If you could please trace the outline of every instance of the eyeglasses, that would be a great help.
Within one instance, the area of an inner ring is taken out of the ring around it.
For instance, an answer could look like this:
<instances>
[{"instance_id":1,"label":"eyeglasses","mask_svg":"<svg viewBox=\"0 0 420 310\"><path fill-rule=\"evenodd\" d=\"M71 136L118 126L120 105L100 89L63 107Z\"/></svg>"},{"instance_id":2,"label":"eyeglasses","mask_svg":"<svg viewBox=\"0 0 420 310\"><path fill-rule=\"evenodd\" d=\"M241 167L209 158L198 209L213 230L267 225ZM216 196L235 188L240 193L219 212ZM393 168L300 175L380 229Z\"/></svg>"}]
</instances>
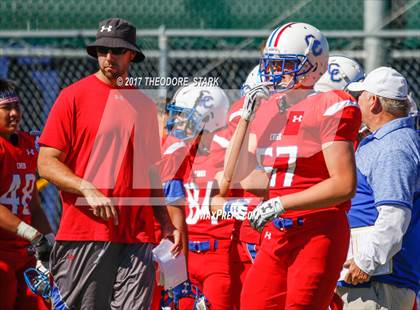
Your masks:
<instances>
[{"instance_id":1,"label":"eyeglasses","mask_svg":"<svg viewBox=\"0 0 420 310\"><path fill-rule=\"evenodd\" d=\"M126 53L129 49L125 48L117 48L105 47L99 46L97 47L96 48L98 53L101 54L108 54L109 52L115 55L121 55Z\"/></svg>"}]
</instances>

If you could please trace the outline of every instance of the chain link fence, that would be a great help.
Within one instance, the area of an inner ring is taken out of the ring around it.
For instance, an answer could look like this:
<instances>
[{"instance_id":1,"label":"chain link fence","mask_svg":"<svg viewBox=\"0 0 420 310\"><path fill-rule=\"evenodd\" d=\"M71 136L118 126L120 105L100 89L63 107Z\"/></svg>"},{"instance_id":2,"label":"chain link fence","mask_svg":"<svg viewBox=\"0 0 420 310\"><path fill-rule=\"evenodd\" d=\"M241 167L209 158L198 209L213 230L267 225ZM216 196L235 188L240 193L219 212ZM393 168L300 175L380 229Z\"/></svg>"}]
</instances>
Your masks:
<instances>
[{"instance_id":1,"label":"chain link fence","mask_svg":"<svg viewBox=\"0 0 420 310\"><path fill-rule=\"evenodd\" d=\"M100 20L113 16L125 18L137 25L140 44L147 57L144 63L133 65L129 74L134 77L219 77L219 86L225 89L239 89L250 71L258 62L260 51L271 29L288 21L306 21L325 31L329 40L331 54L341 54L354 58L363 65L369 52L365 48L365 40L368 35L379 39L384 53L382 64L392 66L406 76L415 99L420 99L420 89L420 0L403 1L366 0L383 2L387 13L381 29L382 33L375 34L364 32L364 4L362 0L349 1L323 0L279 1L270 3L247 0L229 0L210 1L178 0L172 1L156 0L133 2L107 1L87 1L81 7L79 1L46 0L42 1L21 1L3 0L0 4L0 15L9 17L0 19L0 76L17 81L23 103L23 130L42 130L50 109L61 89L97 70L97 63L84 52L84 45L94 40L95 28ZM43 191L43 201L53 227L57 227L59 219L57 192L51 185ZM163 95L171 97L176 88L169 86ZM164 23L166 28L157 29Z\"/></svg>"}]
</instances>

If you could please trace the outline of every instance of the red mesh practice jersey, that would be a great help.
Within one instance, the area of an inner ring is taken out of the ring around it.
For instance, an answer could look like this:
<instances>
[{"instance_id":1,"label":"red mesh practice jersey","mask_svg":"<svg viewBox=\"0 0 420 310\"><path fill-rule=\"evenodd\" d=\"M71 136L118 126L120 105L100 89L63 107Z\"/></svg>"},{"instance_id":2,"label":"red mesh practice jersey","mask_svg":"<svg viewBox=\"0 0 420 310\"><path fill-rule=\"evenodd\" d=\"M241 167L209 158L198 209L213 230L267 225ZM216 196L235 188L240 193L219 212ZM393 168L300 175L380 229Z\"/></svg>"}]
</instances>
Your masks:
<instances>
[{"instance_id":1,"label":"red mesh practice jersey","mask_svg":"<svg viewBox=\"0 0 420 310\"><path fill-rule=\"evenodd\" d=\"M13 145L9 140L0 137L0 168L1 172L0 189L0 203L10 209L11 212L25 222L29 224L31 223L30 203L36 180L36 163L38 154L36 150L34 137L25 132L17 132L17 146ZM29 242L9 232L0 229L0 251L15 251L17 256L22 252L27 253L26 247L29 245Z\"/></svg>"}]
</instances>

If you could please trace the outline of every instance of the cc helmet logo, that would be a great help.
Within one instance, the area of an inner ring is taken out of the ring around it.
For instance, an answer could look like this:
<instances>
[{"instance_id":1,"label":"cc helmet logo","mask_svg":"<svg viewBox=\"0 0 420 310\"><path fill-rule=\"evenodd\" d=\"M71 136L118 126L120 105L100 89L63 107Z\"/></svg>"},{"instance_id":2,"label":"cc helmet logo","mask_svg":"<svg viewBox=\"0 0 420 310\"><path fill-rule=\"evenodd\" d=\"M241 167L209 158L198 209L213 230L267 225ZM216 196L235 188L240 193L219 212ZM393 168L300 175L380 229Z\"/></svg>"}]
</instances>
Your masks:
<instances>
[{"instance_id":1,"label":"cc helmet logo","mask_svg":"<svg viewBox=\"0 0 420 310\"><path fill-rule=\"evenodd\" d=\"M106 30L107 32L111 32L112 30L112 25L107 25L109 26L102 25L100 32L104 32Z\"/></svg>"},{"instance_id":2,"label":"cc helmet logo","mask_svg":"<svg viewBox=\"0 0 420 310\"><path fill-rule=\"evenodd\" d=\"M328 65L328 72L330 76L331 81L336 82L340 82L342 79L341 75L340 68L339 64L335 63L332 63Z\"/></svg>"},{"instance_id":3,"label":"cc helmet logo","mask_svg":"<svg viewBox=\"0 0 420 310\"><path fill-rule=\"evenodd\" d=\"M321 42L317 39L311 34L310 34L305 37L305 41L309 48L310 46L312 53L314 56L318 56L322 53L323 49L322 50Z\"/></svg>"},{"instance_id":4,"label":"cc helmet logo","mask_svg":"<svg viewBox=\"0 0 420 310\"><path fill-rule=\"evenodd\" d=\"M196 102L196 106L202 106L207 109L210 109L213 105L212 100L213 102L213 97L209 95L210 93L209 91L203 90L201 90Z\"/></svg>"}]
</instances>

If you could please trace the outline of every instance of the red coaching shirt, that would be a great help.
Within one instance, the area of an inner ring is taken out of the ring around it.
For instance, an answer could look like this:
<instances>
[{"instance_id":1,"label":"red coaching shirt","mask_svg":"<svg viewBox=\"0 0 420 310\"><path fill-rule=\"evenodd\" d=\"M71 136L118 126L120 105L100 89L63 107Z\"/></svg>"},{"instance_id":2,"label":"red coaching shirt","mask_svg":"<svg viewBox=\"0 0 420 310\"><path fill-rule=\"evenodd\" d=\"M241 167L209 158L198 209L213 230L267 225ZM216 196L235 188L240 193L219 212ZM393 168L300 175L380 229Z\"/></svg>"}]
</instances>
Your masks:
<instances>
[{"instance_id":1,"label":"red coaching shirt","mask_svg":"<svg viewBox=\"0 0 420 310\"><path fill-rule=\"evenodd\" d=\"M36 180L36 167L37 153L34 141L34 137L25 132L17 132L17 145L13 145L9 140L0 137L0 168L1 172L0 189L0 203L11 210L11 212L25 222L29 224L31 223L30 203ZM16 235L0 229L0 251L15 252L17 256L27 254L26 247L30 244L26 240L16 236Z\"/></svg>"},{"instance_id":2,"label":"red coaching shirt","mask_svg":"<svg viewBox=\"0 0 420 310\"><path fill-rule=\"evenodd\" d=\"M112 221L106 222L93 215L86 203L80 196L62 191L63 212L56 240L79 240L108 241L129 243L154 241L153 226L153 212L149 202L150 193L149 168L160 159L160 147L155 103L136 89L116 89L102 82L93 74L62 90L51 111L40 139L40 144L57 149L65 153L64 163L78 176L91 182L112 200L117 209L119 217L119 226L112 225Z\"/></svg>"},{"instance_id":3,"label":"red coaching shirt","mask_svg":"<svg viewBox=\"0 0 420 310\"><path fill-rule=\"evenodd\" d=\"M282 112L282 94L277 94L262 102L251 125L251 130L257 134L257 148L256 152L257 160L261 166L272 170L269 193L269 198L302 191L328 178L329 175L322 151L323 145L327 146L329 142L338 141L355 141L361 122L361 115L360 110L353 98L343 91L338 90L324 93L313 94ZM328 207L323 209L298 211L287 211L283 216L288 217L299 216L310 213L323 211ZM331 208L349 208L349 201L329 208ZM262 128L261 124L266 124Z\"/></svg>"}]
</instances>

